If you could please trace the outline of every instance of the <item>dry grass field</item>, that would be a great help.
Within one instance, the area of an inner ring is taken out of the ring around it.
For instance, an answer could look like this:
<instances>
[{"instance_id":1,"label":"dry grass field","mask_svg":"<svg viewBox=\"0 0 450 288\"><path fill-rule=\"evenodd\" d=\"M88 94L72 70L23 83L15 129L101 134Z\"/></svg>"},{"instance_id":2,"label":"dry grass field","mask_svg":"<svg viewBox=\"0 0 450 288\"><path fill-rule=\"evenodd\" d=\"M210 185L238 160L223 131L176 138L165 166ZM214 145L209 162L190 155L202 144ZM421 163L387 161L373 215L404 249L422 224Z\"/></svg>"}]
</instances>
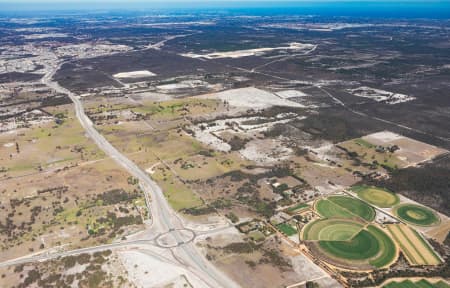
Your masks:
<instances>
[{"instance_id":1,"label":"dry grass field","mask_svg":"<svg viewBox=\"0 0 450 288\"><path fill-rule=\"evenodd\" d=\"M60 119L59 124L55 121L42 123L33 125L29 128L22 128L6 133L0 134L0 177L4 178L20 176L31 174L42 171L53 170L76 165L81 162L90 161L103 158L105 154L97 148L95 144L86 137L82 128L75 117L69 106L59 106L58 108L48 109L50 114L54 115L55 119Z\"/></svg>"},{"instance_id":2,"label":"dry grass field","mask_svg":"<svg viewBox=\"0 0 450 288\"><path fill-rule=\"evenodd\" d=\"M437 265L442 263L441 259L438 256L424 238L423 238L415 231L406 225L402 224L391 224L387 226L387 227L393 237L402 250L408 261L412 265Z\"/></svg>"},{"instance_id":3,"label":"dry grass field","mask_svg":"<svg viewBox=\"0 0 450 288\"><path fill-rule=\"evenodd\" d=\"M106 243L132 232L142 229L141 225L146 216L146 210L142 195L136 184L132 183L131 178L110 159L93 162L87 162L75 167L52 172L44 172L28 176L3 180L0 192L1 212L9 217L0 220L0 224L6 228L1 230L0 237L0 254L3 259L9 259L35 252L42 252L47 250L77 248Z\"/></svg>"}]
</instances>

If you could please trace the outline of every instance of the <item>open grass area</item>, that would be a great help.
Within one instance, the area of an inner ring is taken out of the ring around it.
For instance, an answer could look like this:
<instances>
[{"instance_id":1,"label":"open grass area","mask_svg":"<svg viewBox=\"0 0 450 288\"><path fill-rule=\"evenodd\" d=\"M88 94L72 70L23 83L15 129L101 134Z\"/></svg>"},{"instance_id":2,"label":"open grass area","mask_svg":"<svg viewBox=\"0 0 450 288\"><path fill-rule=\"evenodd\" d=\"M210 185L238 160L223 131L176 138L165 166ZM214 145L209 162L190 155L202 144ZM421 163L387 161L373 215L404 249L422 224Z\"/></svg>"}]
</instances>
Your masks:
<instances>
[{"instance_id":1,"label":"open grass area","mask_svg":"<svg viewBox=\"0 0 450 288\"><path fill-rule=\"evenodd\" d=\"M382 188L362 185L363 186L355 186L351 187L351 190L357 193L358 197L374 205L382 208L386 208L391 207L399 203L400 201L399 197L394 193Z\"/></svg>"},{"instance_id":2,"label":"open grass area","mask_svg":"<svg viewBox=\"0 0 450 288\"><path fill-rule=\"evenodd\" d=\"M197 207L203 205L203 201L190 189L176 177L173 174L170 170L163 168L158 168L152 177L158 184L160 186L170 205L177 211Z\"/></svg>"},{"instance_id":3,"label":"open grass area","mask_svg":"<svg viewBox=\"0 0 450 288\"><path fill-rule=\"evenodd\" d=\"M213 99L183 98L185 99L179 99L161 102L146 102L142 105L132 108L131 111L145 115L150 117L153 119L165 119L181 117L188 115L201 115L209 113L217 109L220 105L220 101Z\"/></svg>"},{"instance_id":4,"label":"open grass area","mask_svg":"<svg viewBox=\"0 0 450 288\"><path fill-rule=\"evenodd\" d=\"M327 198L319 200L316 204L316 209L323 217L330 218L334 217L345 218L361 218L366 221L372 221L375 217L375 210L371 207L362 201L351 197L345 196L331 196Z\"/></svg>"},{"instance_id":5,"label":"open grass area","mask_svg":"<svg viewBox=\"0 0 450 288\"><path fill-rule=\"evenodd\" d=\"M430 209L423 206L412 204L402 204L395 207L393 211L395 215L402 219L404 221L411 224L421 226L431 226L439 224L440 220L439 216L434 212Z\"/></svg>"},{"instance_id":6,"label":"open grass area","mask_svg":"<svg viewBox=\"0 0 450 288\"><path fill-rule=\"evenodd\" d=\"M404 167L408 164L407 163L398 158L396 154L388 152L378 151L377 146L361 138L356 138L358 139L354 139L339 143L339 147L341 147L353 155L362 162L373 165L378 167L383 166L387 167L391 169L396 169Z\"/></svg>"},{"instance_id":7,"label":"open grass area","mask_svg":"<svg viewBox=\"0 0 450 288\"><path fill-rule=\"evenodd\" d=\"M75 165L86 161L97 160L105 156L89 138L85 136L84 131L72 112L61 109L54 112L64 114L64 120L58 124L52 121L35 125L29 128L20 129L18 133L4 133L0 135L0 143L7 143L0 150L0 165L8 176L17 176L54 168Z\"/></svg>"},{"instance_id":8,"label":"open grass area","mask_svg":"<svg viewBox=\"0 0 450 288\"><path fill-rule=\"evenodd\" d=\"M142 228L142 221L148 213L137 185L128 181L129 175L111 159L107 159L98 161L86 163L60 171L46 172L1 181L4 193L0 196L0 201L4 206L4 210L10 223L7 229L0 230L0 258L7 259L18 257L30 252L39 252L52 248L62 246L72 249L106 243Z\"/></svg>"},{"instance_id":9,"label":"open grass area","mask_svg":"<svg viewBox=\"0 0 450 288\"><path fill-rule=\"evenodd\" d=\"M293 227L290 225L286 223L282 223L278 225L277 226L277 227L280 231L288 236L291 236L296 234L297 232L297 230Z\"/></svg>"},{"instance_id":10,"label":"open grass area","mask_svg":"<svg viewBox=\"0 0 450 288\"><path fill-rule=\"evenodd\" d=\"M203 180L218 176L233 171L238 170L248 163L242 159L237 152L228 153L216 152L208 156L198 154L186 157L181 157L174 160L170 159L171 166L182 179L187 180Z\"/></svg>"},{"instance_id":11,"label":"open grass area","mask_svg":"<svg viewBox=\"0 0 450 288\"><path fill-rule=\"evenodd\" d=\"M358 139L354 139L354 142L366 148L372 148L376 147L376 146L372 144L361 138L356 138Z\"/></svg>"}]
</instances>

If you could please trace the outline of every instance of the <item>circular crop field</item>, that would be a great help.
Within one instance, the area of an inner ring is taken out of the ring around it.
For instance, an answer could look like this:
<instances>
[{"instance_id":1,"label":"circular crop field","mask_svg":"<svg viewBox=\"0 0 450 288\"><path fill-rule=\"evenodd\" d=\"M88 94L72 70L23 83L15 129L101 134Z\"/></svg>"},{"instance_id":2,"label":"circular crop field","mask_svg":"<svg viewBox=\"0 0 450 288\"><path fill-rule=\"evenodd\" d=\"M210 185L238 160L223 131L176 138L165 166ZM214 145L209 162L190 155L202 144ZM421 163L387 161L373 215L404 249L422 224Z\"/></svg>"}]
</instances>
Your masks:
<instances>
[{"instance_id":1,"label":"circular crop field","mask_svg":"<svg viewBox=\"0 0 450 288\"><path fill-rule=\"evenodd\" d=\"M351 189L357 193L358 197L370 203L379 207L387 208L391 207L399 203L399 198L396 194L386 190L380 188L369 186L356 186Z\"/></svg>"},{"instance_id":2,"label":"circular crop field","mask_svg":"<svg viewBox=\"0 0 450 288\"><path fill-rule=\"evenodd\" d=\"M411 224L422 226L432 226L438 224L440 220L439 216L431 210L423 206L412 204L403 204L395 207L394 210L395 215L396 215L403 220Z\"/></svg>"},{"instance_id":3,"label":"circular crop field","mask_svg":"<svg viewBox=\"0 0 450 288\"><path fill-rule=\"evenodd\" d=\"M367 269L379 268L386 267L392 263L398 255L396 246L390 237L380 229L373 225L369 225L355 234L349 239L344 241L340 240L328 241L319 241L318 245L314 244L318 252L321 256L334 265L340 267L353 269L357 270L362 268ZM338 230L341 228L337 227L334 229Z\"/></svg>"},{"instance_id":4,"label":"circular crop field","mask_svg":"<svg viewBox=\"0 0 450 288\"><path fill-rule=\"evenodd\" d=\"M336 241L344 241L352 239L352 237L359 233L364 227L364 224L359 222L345 219L321 219L310 223L303 228L301 235L303 240L313 240Z\"/></svg>"},{"instance_id":5,"label":"circular crop field","mask_svg":"<svg viewBox=\"0 0 450 288\"><path fill-rule=\"evenodd\" d=\"M351 197L338 195L340 196L331 196L327 198L318 200L316 203L315 208L320 215L327 218L332 218L336 217L341 218L354 218L356 219L361 218L367 221L372 221L375 217L376 213L374 209L361 200Z\"/></svg>"},{"instance_id":6,"label":"circular crop field","mask_svg":"<svg viewBox=\"0 0 450 288\"><path fill-rule=\"evenodd\" d=\"M351 260L360 260L369 259L375 256L380 251L380 246L378 241L376 237L366 230L362 230L354 236L351 240L345 241L320 241L320 247L327 253L325 254L330 254L335 257Z\"/></svg>"}]
</instances>

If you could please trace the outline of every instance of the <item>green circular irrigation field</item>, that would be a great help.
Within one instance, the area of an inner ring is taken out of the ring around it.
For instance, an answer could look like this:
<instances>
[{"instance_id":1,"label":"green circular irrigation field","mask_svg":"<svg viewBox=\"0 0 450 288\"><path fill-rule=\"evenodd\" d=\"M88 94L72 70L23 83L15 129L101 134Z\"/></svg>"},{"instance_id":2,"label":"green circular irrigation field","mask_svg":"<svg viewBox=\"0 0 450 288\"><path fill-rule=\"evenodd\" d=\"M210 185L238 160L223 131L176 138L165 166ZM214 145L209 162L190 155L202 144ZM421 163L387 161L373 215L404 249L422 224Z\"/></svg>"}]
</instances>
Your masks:
<instances>
[{"instance_id":1,"label":"green circular irrigation field","mask_svg":"<svg viewBox=\"0 0 450 288\"><path fill-rule=\"evenodd\" d=\"M302 239L307 240L313 240L336 241L346 241L352 239L352 237L359 233L364 227L363 223L358 222L346 219L320 219L312 222L303 228L302 233Z\"/></svg>"},{"instance_id":2,"label":"green circular irrigation field","mask_svg":"<svg viewBox=\"0 0 450 288\"><path fill-rule=\"evenodd\" d=\"M358 197L372 204L382 208L388 208L393 206L399 203L399 198L396 194L381 188L374 187L368 186L355 186L351 189L357 193Z\"/></svg>"},{"instance_id":3,"label":"green circular irrigation field","mask_svg":"<svg viewBox=\"0 0 450 288\"><path fill-rule=\"evenodd\" d=\"M361 218L367 221L372 221L375 217L376 213L373 208L362 201L352 197L344 196L331 196L325 199L322 199L317 202L315 207L318 213L324 217L329 218L335 217L344 218Z\"/></svg>"},{"instance_id":4,"label":"green circular irrigation field","mask_svg":"<svg viewBox=\"0 0 450 288\"><path fill-rule=\"evenodd\" d=\"M396 215L403 220L411 224L422 226L432 226L438 224L440 220L439 216L431 210L425 207L413 204L402 204L395 207L394 210L395 215Z\"/></svg>"},{"instance_id":5,"label":"green circular irrigation field","mask_svg":"<svg viewBox=\"0 0 450 288\"><path fill-rule=\"evenodd\" d=\"M319 252L332 263L337 266L356 269L363 267L374 267L379 268L387 266L394 261L397 255L396 247L391 238L380 229L373 225L368 225L366 228L363 223L346 219L322 219L313 222L307 225L302 232L302 238L305 240L319 240L315 245Z\"/></svg>"}]
</instances>

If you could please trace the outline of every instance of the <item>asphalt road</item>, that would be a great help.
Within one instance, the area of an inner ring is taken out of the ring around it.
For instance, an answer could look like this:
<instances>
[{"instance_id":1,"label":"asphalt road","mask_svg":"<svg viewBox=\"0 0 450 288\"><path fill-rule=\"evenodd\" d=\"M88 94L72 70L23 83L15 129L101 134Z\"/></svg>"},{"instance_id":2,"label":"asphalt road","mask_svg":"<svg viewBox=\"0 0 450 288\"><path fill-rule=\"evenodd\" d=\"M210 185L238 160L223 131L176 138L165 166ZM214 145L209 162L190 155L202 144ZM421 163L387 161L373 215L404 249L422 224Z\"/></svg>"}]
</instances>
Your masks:
<instances>
[{"instance_id":1,"label":"asphalt road","mask_svg":"<svg viewBox=\"0 0 450 288\"><path fill-rule=\"evenodd\" d=\"M60 66L54 68L54 70L47 74L42 78L42 82L56 91L68 95L74 104L77 118L87 134L105 154L109 156L128 171L134 177L139 179L139 183L145 195L146 204L151 214L152 223L150 229L153 235L157 235L163 233L169 233L179 245L173 251L180 263L188 269L194 272L199 277L210 287L239 287L236 283L231 280L209 262L203 256L193 242L184 243L183 236L179 231L185 229L183 224L169 205L160 188L148 175L133 162L121 153L98 132L91 121L85 113L83 105L78 96L61 86L57 83L52 81L53 76Z\"/></svg>"}]
</instances>

